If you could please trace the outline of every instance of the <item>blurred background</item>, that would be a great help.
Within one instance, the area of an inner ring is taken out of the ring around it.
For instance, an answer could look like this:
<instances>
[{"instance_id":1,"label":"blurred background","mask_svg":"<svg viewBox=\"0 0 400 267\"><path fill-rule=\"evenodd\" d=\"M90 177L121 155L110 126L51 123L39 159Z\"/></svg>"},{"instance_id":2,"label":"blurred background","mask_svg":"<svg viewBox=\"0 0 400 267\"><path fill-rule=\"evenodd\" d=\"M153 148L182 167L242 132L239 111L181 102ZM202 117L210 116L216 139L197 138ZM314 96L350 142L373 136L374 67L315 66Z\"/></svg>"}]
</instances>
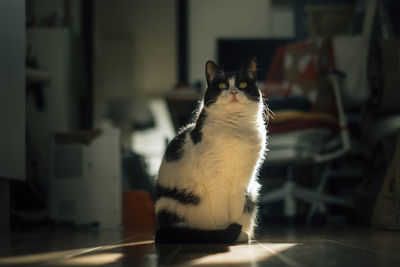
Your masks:
<instances>
[{"instance_id":1,"label":"blurred background","mask_svg":"<svg viewBox=\"0 0 400 267\"><path fill-rule=\"evenodd\" d=\"M130 229L154 228L154 182L166 146L178 129L189 122L205 89L204 65L207 60L213 60L227 70L238 70L249 58L257 57L259 69L257 82L264 95L268 109L269 152L258 176L262 187L260 198L260 224L276 223L305 224L343 224L400 229L400 92L400 39L399 2L394 0L351 0L347 1L289 0L147 0L1 0L0 5L0 228L5 231L65 227L121 228Z\"/></svg>"}]
</instances>

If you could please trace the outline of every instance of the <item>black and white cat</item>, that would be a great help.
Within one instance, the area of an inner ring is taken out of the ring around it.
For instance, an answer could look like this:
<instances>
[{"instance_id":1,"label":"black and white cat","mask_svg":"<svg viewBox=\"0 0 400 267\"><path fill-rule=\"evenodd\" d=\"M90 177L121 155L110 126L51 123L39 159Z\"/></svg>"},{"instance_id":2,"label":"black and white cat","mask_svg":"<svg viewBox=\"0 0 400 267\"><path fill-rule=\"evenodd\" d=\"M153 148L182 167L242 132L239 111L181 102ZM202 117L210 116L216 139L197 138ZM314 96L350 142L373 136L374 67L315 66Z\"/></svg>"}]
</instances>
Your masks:
<instances>
[{"instance_id":1,"label":"black and white cat","mask_svg":"<svg viewBox=\"0 0 400 267\"><path fill-rule=\"evenodd\" d=\"M240 72L224 72L212 61L206 62L207 89L196 116L195 122L183 128L169 144L166 150L158 175L156 184L157 198L155 205L158 224L158 228L155 235L156 242L179 243L216 243L247 242L253 235L257 210L257 199L259 187L257 180L258 168L263 160L266 148L266 129L263 114L264 108L262 96L256 85L256 63L253 58Z\"/></svg>"}]
</instances>

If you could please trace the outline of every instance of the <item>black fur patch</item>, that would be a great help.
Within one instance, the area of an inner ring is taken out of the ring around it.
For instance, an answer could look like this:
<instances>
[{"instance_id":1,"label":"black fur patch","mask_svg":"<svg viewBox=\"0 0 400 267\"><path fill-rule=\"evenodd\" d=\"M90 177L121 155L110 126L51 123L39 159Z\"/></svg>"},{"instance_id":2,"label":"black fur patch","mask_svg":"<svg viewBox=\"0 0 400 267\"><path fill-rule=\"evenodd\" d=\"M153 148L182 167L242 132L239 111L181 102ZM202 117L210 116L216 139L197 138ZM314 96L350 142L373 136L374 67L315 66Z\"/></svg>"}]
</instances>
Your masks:
<instances>
[{"instance_id":1,"label":"black fur patch","mask_svg":"<svg viewBox=\"0 0 400 267\"><path fill-rule=\"evenodd\" d=\"M183 152L183 147L186 135L189 129L187 128L186 128L176 135L168 145L167 148L165 152L165 160L169 162L170 161L176 161L182 158Z\"/></svg>"},{"instance_id":2,"label":"black fur patch","mask_svg":"<svg viewBox=\"0 0 400 267\"><path fill-rule=\"evenodd\" d=\"M258 88L254 85L250 86L248 86L248 88L244 90L245 95L251 100L255 102L258 102L260 100L261 96L261 94Z\"/></svg>"},{"instance_id":3,"label":"black fur patch","mask_svg":"<svg viewBox=\"0 0 400 267\"><path fill-rule=\"evenodd\" d=\"M190 133L193 143L196 144L200 142L202 138L202 130L205 118L206 118L206 114L205 110L202 110L199 115L197 119L195 127L194 127Z\"/></svg>"},{"instance_id":4,"label":"black fur patch","mask_svg":"<svg viewBox=\"0 0 400 267\"><path fill-rule=\"evenodd\" d=\"M251 195L247 193L245 196L245 202L243 210L245 212L250 213L254 212L255 209L257 205L257 203L255 199L253 199Z\"/></svg>"},{"instance_id":5,"label":"black fur patch","mask_svg":"<svg viewBox=\"0 0 400 267\"><path fill-rule=\"evenodd\" d=\"M174 199L183 204L198 205L200 202L200 197L196 195L192 192L188 192L184 189L179 189L175 187L173 188L169 188L161 186L162 185L157 184L156 187L157 200L161 197L166 197Z\"/></svg>"},{"instance_id":6,"label":"black fur patch","mask_svg":"<svg viewBox=\"0 0 400 267\"><path fill-rule=\"evenodd\" d=\"M260 100L261 94L254 80L251 79L246 72L242 71L237 74L236 85L239 89L239 86L240 82L245 82L249 85L244 89L242 89L246 96L251 100L257 102Z\"/></svg>"},{"instance_id":7,"label":"black fur patch","mask_svg":"<svg viewBox=\"0 0 400 267\"><path fill-rule=\"evenodd\" d=\"M176 214L176 213L163 209L157 213L157 221L159 225L170 225L176 223L182 222L185 220Z\"/></svg>"},{"instance_id":8,"label":"black fur patch","mask_svg":"<svg viewBox=\"0 0 400 267\"><path fill-rule=\"evenodd\" d=\"M155 243L167 243L184 244L197 243L201 244L220 243L232 243L236 241L239 236L241 232L242 226L238 224L232 223L227 228L220 230L202 230L189 228L171 227L162 227L157 230L155 234Z\"/></svg>"}]
</instances>

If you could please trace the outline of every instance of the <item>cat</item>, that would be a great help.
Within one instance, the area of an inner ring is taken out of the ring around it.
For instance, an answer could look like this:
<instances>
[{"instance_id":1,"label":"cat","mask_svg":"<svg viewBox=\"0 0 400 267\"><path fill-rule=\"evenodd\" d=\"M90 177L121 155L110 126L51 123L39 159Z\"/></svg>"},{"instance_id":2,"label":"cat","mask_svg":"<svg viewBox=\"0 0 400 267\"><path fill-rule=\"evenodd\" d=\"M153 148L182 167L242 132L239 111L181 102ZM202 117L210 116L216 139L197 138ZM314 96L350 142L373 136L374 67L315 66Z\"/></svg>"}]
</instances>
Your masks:
<instances>
[{"instance_id":1,"label":"cat","mask_svg":"<svg viewBox=\"0 0 400 267\"><path fill-rule=\"evenodd\" d=\"M207 61L205 71L207 88L196 115L194 122L181 129L168 145L161 164L156 182L157 197L155 204L158 227L155 234L155 241L159 243L223 243L246 242L253 237L257 213L257 201L259 186L257 179L258 170L264 159L267 135L263 113L264 107L262 96L256 85L257 61L253 59L238 72L224 72L215 62Z\"/></svg>"}]
</instances>

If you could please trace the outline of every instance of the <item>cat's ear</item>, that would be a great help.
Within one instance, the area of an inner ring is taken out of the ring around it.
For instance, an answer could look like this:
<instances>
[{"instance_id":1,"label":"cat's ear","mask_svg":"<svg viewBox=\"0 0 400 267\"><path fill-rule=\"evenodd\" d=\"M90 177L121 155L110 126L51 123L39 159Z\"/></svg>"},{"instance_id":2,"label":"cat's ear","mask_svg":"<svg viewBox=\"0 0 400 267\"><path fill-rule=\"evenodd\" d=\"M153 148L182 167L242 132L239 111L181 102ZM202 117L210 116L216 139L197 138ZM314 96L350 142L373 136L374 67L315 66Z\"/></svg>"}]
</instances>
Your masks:
<instances>
[{"instance_id":1,"label":"cat's ear","mask_svg":"<svg viewBox=\"0 0 400 267\"><path fill-rule=\"evenodd\" d=\"M212 80L217 76L217 74L221 73L221 71L217 64L212 61L208 60L206 63L205 71L206 77L208 83Z\"/></svg>"},{"instance_id":2,"label":"cat's ear","mask_svg":"<svg viewBox=\"0 0 400 267\"><path fill-rule=\"evenodd\" d=\"M246 66L245 70L247 75L253 80L255 81L257 76L257 66L256 59L255 57L251 59Z\"/></svg>"}]
</instances>

